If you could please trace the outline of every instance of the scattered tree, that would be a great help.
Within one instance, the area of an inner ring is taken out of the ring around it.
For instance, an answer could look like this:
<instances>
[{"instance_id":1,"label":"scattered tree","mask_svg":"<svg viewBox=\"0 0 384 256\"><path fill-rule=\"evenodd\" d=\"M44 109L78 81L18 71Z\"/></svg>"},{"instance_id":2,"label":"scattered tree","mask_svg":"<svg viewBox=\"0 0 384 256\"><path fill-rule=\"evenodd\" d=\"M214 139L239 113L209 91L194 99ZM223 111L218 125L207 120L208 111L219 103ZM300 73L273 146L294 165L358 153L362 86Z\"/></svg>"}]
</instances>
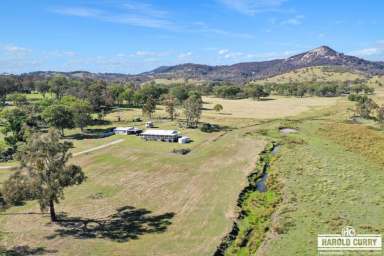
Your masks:
<instances>
[{"instance_id":1,"label":"scattered tree","mask_svg":"<svg viewBox=\"0 0 384 256\"><path fill-rule=\"evenodd\" d=\"M377 111L377 120L381 127L384 127L384 105L380 105L382 106L378 108Z\"/></svg>"},{"instance_id":2,"label":"scattered tree","mask_svg":"<svg viewBox=\"0 0 384 256\"><path fill-rule=\"evenodd\" d=\"M378 108L378 106L371 98L367 98L367 99L363 101L357 102L356 106L357 110L357 114L358 113L360 117L365 118L371 118L371 112Z\"/></svg>"},{"instance_id":3,"label":"scattered tree","mask_svg":"<svg viewBox=\"0 0 384 256\"><path fill-rule=\"evenodd\" d=\"M238 97L241 92L241 88L237 86L231 85L221 85L223 86L218 86L213 89L214 93L217 97L233 99L238 98Z\"/></svg>"},{"instance_id":4,"label":"scattered tree","mask_svg":"<svg viewBox=\"0 0 384 256\"><path fill-rule=\"evenodd\" d=\"M201 116L202 101L201 96L195 95L191 95L188 99L184 101L183 106L184 110L184 114L186 118L186 121L187 127L192 128L196 128L198 124L199 120Z\"/></svg>"},{"instance_id":5,"label":"scattered tree","mask_svg":"<svg viewBox=\"0 0 384 256\"><path fill-rule=\"evenodd\" d=\"M132 88L125 88L125 89L121 94L120 96L121 100L125 100L128 105L132 105L133 101L134 91Z\"/></svg>"},{"instance_id":6,"label":"scattered tree","mask_svg":"<svg viewBox=\"0 0 384 256\"><path fill-rule=\"evenodd\" d=\"M270 95L270 92L266 90L266 87L262 85L256 84L250 84L246 86L245 89L244 89L247 96L252 98L255 99L260 100L261 97L266 97Z\"/></svg>"},{"instance_id":7,"label":"scattered tree","mask_svg":"<svg viewBox=\"0 0 384 256\"><path fill-rule=\"evenodd\" d=\"M168 94L165 98L164 101L165 109L169 116L172 121L174 120L175 115L175 111L176 99L172 94Z\"/></svg>"},{"instance_id":8,"label":"scattered tree","mask_svg":"<svg viewBox=\"0 0 384 256\"><path fill-rule=\"evenodd\" d=\"M89 86L88 89L89 91L87 95L87 98L91 105L94 111L100 111L105 108L113 105L113 98L110 92L107 88L107 84L105 82L101 81L97 81Z\"/></svg>"},{"instance_id":9,"label":"scattered tree","mask_svg":"<svg viewBox=\"0 0 384 256\"><path fill-rule=\"evenodd\" d=\"M71 111L73 115L73 118L74 126L80 128L83 133L84 128L90 123L91 119L92 108L90 104L87 100L82 100L72 96L66 96L62 98L61 103L63 105L68 106Z\"/></svg>"},{"instance_id":10,"label":"scattered tree","mask_svg":"<svg viewBox=\"0 0 384 256\"><path fill-rule=\"evenodd\" d=\"M188 92L184 87L178 86L174 86L176 87L171 88L170 93L177 99L178 103L179 104L180 104L185 100L188 98Z\"/></svg>"},{"instance_id":11,"label":"scattered tree","mask_svg":"<svg viewBox=\"0 0 384 256\"><path fill-rule=\"evenodd\" d=\"M15 203L28 200L38 200L40 207L42 211L49 208L51 220L53 222L57 221L54 204L59 202L59 200L64 198L64 188L69 186L81 184L85 180L85 176L80 167L76 165L66 165L71 156L69 149L73 147L72 143L66 141L60 143L60 135L56 130L50 129L47 134L37 134L33 135L26 145L22 147L17 157L21 164L21 168L6 181L3 188L4 197L6 202L11 203Z\"/></svg>"},{"instance_id":12,"label":"scattered tree","mask_svg":"<svg viewBox=\"0 0 384 256\"><path fill-rule=\"evenodd\" d=\"M54 77L50 79L48 83L50 88L50 91L55 94L56 98L57 99L61 99L64 95L65 90L69 87L68 86L69 83L67 78L63 76L54 76Z\"/></svg>"},{"instance_id":13,"label":"scattered tree","mask_svg":"<svg viewBox=\"0 0 384 256\"><path fill-rule=\"evenodd\" d=\"M62 104L58 104L47 107L42 113L43 117L48 124L52 127L54 127L60 130L62 136L64 136L64 129L67 129L74 128L75 125L74 120L74 116L69 106L61 105Z\"/></svg>"},{"instance_id":14,"label":"scattered tree","mask_svg":"<svg viewBox=\"0 0 384 256\"><path fill-rule=\"evenodd\" d=\"M38 92L42 94L45 99L46 93L48 93L50 89L50 87L47 81L45 80L39 80L41 81L36 81L35 84L35 88Z\"/></svg>"},{"instance_id":15,"label":"scattered tree","mask_svg":"<svg viewBox=\"0 0 384 256\"><path fill-rule=\"evenodd\" d=\"M212 108L217 112L221 112L223 110L223 106L221 104L217 104Z\"/></svg>"},{"instance_id":16,"label":"scattered tree","mask_svg":"<svg viewBox=\"0 0 384 256\"><path fill-rule=\"evenodd\" d=\"M142 110L143 115L147 115L150 120L152 118L152 114L155 112L156 108L156 100L152 97L148 97L146 100L145 104L143 105Z\"/></svg>"},{"instance_id":17,"label":"scattered tree","mask_svg":"<svg viewBox=\"0 0 384 256\"><path fill-rule=\"evenodd\" d=\"M1 132L5 135L4 139L7 144L14 149L16 149L18 142L22 142L25 141L25 125L27 118L27 114L23 111L18 108L14 108L10 109L6 109L1 112L2 126Z\"/></svg>"}]
</instances>

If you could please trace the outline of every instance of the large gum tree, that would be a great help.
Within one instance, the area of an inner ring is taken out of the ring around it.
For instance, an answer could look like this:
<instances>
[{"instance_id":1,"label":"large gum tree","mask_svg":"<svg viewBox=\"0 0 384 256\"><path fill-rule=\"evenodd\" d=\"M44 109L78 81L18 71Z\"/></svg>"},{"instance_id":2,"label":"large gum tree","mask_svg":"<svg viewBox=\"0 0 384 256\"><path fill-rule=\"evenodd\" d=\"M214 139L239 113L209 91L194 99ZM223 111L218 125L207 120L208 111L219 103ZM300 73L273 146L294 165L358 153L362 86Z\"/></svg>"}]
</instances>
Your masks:
<instances>
[{"instance_id":1,"label":"large gum tree","mask_svg":"<svg viewBox=\"0 0 384 256\"><path fill-rule=\"evenodd\" d=\"M64 141L60 141L60 135L57 130L51 129L46 134L34 134L26 144L20 148L17 157L21 164L21 168L5 182L2 192L6 202L11 203L19 203L26 200L37 200L42 211L49 209L51 220L53 222L57 221L55 210L55 203L59 203L60 200L64 198L64 188L69 186L81 184L85 180L85 176L80 166L67 163L71 156L69 150L73 147L72 143Z\"/></svg>"}]
</instances>

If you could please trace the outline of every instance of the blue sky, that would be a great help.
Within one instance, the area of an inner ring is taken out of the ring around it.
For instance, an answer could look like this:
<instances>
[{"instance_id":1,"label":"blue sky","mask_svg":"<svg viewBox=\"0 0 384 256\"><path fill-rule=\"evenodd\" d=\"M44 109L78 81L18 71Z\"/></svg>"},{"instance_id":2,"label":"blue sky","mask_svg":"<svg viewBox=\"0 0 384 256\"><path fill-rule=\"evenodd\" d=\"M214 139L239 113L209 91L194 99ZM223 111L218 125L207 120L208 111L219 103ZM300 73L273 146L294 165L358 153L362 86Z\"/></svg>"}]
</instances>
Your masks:
<instances>
[{"instance_id":1,"label":"blue sky","mask_svg":"<svg viewBox=\"0 0 384 256\"><path fill-rule=\"evenodd\" d=\"M188 62L215 65L282 58L323 45L328 45L338 51L372 60L384 60L384 14L384 1L378 0L215 0L172 1L168 0L69 0L65 1L53 0L3 0L0 4L0 72L19 73L40 70L53 70L62 71L85 70L96 72L108 72L137 73L150 70L162 65L171 65Z\"/></svg>"}]
</instances>

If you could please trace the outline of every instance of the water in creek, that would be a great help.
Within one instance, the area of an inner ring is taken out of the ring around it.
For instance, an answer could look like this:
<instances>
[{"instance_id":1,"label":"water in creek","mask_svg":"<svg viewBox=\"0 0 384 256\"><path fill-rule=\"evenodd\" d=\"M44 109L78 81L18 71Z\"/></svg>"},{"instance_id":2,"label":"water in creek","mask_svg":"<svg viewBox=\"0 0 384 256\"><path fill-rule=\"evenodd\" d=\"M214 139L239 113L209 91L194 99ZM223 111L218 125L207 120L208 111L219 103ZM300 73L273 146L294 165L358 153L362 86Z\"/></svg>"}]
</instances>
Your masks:
<instances>
[{"instance_id":1,"label":"water in creek","mask_svg":"<svg viewBox=\"0 0 384 256\"><path fill-rule=\"evenodd\" d=\"M297 133L298 131L297 129L289 128L281 128L280 131L283 135L284 134Z\"/></svg>"},{"instance_id":2,"label":"water in creek","mask_svg":"<svg viewBox=\"0 0 384 256\"><path fill-rule=\"evenodd\" d=\"M268 177L268 173L269 165L267 162L264 167L263 173L262 174L258 181L256 183L256 187L257 191L262 192L267 192L266 181ZM275 145L271 152L272 155L276 155L280 148L280 146L279 145Z\"/></svg>"}]
</instances>

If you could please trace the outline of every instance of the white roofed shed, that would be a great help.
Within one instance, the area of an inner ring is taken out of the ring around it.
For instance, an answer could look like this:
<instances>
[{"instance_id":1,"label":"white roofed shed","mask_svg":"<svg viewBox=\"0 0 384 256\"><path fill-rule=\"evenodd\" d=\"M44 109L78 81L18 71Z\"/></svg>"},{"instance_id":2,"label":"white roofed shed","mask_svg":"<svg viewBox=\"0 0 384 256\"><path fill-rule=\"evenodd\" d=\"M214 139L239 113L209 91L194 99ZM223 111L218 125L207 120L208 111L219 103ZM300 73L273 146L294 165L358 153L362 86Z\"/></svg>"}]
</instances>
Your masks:
<instances>
[{"instance_id":1,"label":"white roofed shed","mask_svg":"<svg viewBox=\"0 0 384 256\"><path fill-rule=\"evenodd\" d=\"M180 136L180 134L175 130L162 130L148 129L150 130L146 130L140 135L146 140L152 140L170 142L177 142L177 141Z\"/></svg>"},{"instance_id":2,"label":"white roofed shed","mask_svg":"<svg viewBox=\"0 0 384 256\"><path fill-rule=\"evenodd\" d=\"M143 130L133 127L118 127L114 129L114 133L116 134L123 135L134 134L138 134Z\"/></svg>"}]
</instances>

